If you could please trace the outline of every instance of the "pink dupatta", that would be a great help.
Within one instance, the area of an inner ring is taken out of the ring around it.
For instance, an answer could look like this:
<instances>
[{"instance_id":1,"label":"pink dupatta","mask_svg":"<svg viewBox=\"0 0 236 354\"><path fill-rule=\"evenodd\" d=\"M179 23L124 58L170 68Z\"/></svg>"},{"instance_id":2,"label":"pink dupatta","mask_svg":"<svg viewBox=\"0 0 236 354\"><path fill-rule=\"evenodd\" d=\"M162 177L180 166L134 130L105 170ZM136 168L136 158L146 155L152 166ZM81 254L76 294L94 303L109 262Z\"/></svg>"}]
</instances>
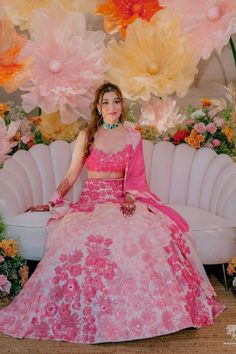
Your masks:
<instances>
[{"instance_id":1,"label":"pink dupatta","mask_svg":"<svg viewBox=\"0 0 236 354\"><path fill-rule=\"evenodd\" d=\"M125 179L124 188L124 192L129 192L136 195L136 199L146 204L154 213L157 208L175 222L182 232L186 232L189 230L189 226L182 216L170 207L161 202L159 198L155 194L150 191L146 178L143 150L142 139L140 133L136 130L128 126L127 142L126 140L127 146Z\"/></svg>"}]
</instances>

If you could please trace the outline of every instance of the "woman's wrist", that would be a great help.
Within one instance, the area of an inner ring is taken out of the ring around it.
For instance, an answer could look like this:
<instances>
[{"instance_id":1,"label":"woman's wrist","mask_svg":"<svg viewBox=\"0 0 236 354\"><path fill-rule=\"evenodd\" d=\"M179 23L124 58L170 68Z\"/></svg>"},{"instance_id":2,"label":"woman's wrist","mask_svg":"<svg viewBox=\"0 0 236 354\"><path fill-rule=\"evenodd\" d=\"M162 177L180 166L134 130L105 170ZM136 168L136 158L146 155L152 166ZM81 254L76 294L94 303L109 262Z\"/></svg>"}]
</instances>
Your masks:
<instances>
[{"instance_id":1,"label":"woman's wrist","mask_svg":"<svg viewBox=\"0 0 236 354\"><path fill-rule=\"evenodd\" d=\"M135 203L135 199L136 199L135 195L127 192L125 195L125 203L130 204L131 204Z\"/></svg>"}]
</instances>

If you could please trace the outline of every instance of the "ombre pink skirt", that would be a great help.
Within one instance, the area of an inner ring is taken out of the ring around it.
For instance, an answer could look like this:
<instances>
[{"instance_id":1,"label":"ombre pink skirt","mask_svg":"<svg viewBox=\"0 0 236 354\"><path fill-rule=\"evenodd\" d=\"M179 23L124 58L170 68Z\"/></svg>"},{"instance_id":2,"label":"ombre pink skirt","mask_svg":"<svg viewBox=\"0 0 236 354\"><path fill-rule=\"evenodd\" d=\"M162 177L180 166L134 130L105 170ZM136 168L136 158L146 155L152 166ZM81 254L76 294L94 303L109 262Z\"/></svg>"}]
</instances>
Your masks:
<instances>
[{"instance_id":1,"label":"ombre pink skirt","mask_svg":"<svg viewBox=\"0 0 236 354\"><path fill-rule=\"evenodd\" d=\"M10 305L0 311L0 330L6 334L19 338L32 338L58 340L79 343L92 343L124 341L157 336L175 332L188 327L200 327L213 324L215 317L223 311L225 306L216 301L214 291L206 275L203 267L192 245L188 234L183 234L172 220L159 211L150 212L146 205L138 201L135 214L131 217L124 217L120 210L120 205L123 201L123 180L99 180L88 180L78 203L70 205L67 211L57 213L57 217L49 223L45 255L23 289Z\"/></svg>"}]
</instances>

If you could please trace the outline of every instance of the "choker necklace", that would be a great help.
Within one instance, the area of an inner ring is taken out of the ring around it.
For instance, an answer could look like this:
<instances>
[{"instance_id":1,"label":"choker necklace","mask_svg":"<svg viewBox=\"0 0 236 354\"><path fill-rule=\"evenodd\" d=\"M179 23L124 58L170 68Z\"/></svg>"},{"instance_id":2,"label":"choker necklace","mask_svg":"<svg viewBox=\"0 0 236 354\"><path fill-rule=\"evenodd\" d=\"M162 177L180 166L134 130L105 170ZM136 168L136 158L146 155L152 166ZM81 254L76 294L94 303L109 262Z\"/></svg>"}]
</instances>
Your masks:
<instances>
[{"instance_id":1,"label":"choker necklace","mask_svg":"<svg viewBox=\"0 0 236 354\"><path fill-rule=\"evenodd\" d=\"M117 122L113 124L106 123L103 119L102 124L103 128L106 129L114 129L120 126L121 122L120 124L120 121Z\"/></svg>"}]
</instances>

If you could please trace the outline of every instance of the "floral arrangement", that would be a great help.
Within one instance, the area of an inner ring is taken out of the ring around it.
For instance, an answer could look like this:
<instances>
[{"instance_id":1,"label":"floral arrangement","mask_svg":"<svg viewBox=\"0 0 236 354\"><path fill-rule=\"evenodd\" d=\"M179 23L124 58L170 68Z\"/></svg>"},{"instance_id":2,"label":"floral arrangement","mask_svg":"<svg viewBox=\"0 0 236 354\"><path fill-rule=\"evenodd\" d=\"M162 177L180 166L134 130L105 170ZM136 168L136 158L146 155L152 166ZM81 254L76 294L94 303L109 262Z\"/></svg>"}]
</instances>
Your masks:
<instances>
[{"instance_id":1,"label":"floral arrangement","mask_svg":"<svg viewBox=\"0 0 236 354\"><path fill-rule=\"evenodd\" d=\"M230 286L231 286L233 291L236 297L236 256L234 257L233 257L229 263L227 268L227 272L230 277Z\"/></svg>"},{"instance_id":2,"label":"floral arrangement","mask_svg":"<svg viewBox=\"0 0 236 354\"><path fill-rule=\"evenodd\" d=\"M182 143L186 143L195 148L206 147L214 149L218 153L225 153L235 157L236 153L236 88L231 84L225 88L226 95L226 99L202 99L200 107L194 107L190 106L184 109L183 113L179 113L179 109L175 107L175 102L169 98L163 101L157 99L144 103L141 109L140 125L145 127L149 125L149 133L155 126L157 129L157 141L169 141L176 145ZM147 132L145 137L147 139Z\"/></svg>"},{"instance_id":3,"label":"floral arrangement","mask_svg":"<svg viewBox=\"0 0 236 354\"><path fill-rule=\"evenodd\" d=\"M4 162L9 156L9 155L13 155L16 151L22 149L27 150L35 144L38 143L47 143L46 139L43 138L42 134L38 131L37 127L41 121L41 118L38 116L32 117L27 115L23 108L15 103L11 101L9 102L0 103L0 167Z\"/></svg>"},{"instance_id":4,"label":"floral arrangement","mask_svg":"<svg viewBox=\"0 0 236 354\"><path fill-rule=\"evenodd\" d=\"M0 217L0 299L1 305L7 299L9 300L16 296L20 291L26 282L28 278L28 267L24 263L24 259L18 253L18 249L16 240L11 239L7 233L5 225L1 216Z\"/></svg>"}]
</instances>

